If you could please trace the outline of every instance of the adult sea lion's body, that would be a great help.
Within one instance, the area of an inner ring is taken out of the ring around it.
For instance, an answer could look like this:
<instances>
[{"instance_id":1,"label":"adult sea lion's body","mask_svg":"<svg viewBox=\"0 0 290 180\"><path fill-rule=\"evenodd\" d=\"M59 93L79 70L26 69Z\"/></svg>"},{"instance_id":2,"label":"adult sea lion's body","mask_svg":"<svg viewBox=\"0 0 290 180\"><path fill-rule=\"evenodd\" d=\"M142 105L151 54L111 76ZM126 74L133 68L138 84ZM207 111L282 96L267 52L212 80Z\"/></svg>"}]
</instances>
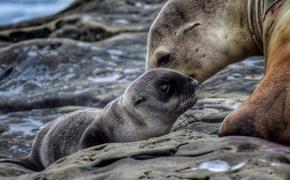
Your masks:
<instances>
[{"instance_id":1,"label":"adult sea lion's body","mask_svg":"<svg viewBox=\"0 0 290 180\"><path fill-rule=\"evenodd\" d=\"M100 112L93 109L82 110L61 117L51 122L45 126L38 132L33 144L31 152L26 158L19 160L0 160L0 162L13 163L21 165L33 170L40 171L62 157L72 154L76 151L100 144L112 142L123 142L136 141L163 135L169 132L171 127L178 117L196 102L196 97L195 92L197 85L195 80L180 73L171 70L161 69L156 69L148 72L140 77L129 86L121 97L111 102Z\"/></svg>"},{"instance_id":2,"label":"adult sea lion's body","mask_svg":"<svg viewBox=\"0 0 290 180\"><path fill-rule=\"evenodd\" d=\"M242 135L257 136L283 143L290 144L290 93L289 95L290 84L290 0L185 0L181 1L177 0L170 0L164 7L154 22L150 30L148 40L147 69L159 67L164 67L177 70L197 79L202 82L214 74L228 65L254 55L265 55L265 74L264 78L253 93L242 105L242 106L228 116L224 121L219 131L219 135Z\"/></svg>"}]
</instances>

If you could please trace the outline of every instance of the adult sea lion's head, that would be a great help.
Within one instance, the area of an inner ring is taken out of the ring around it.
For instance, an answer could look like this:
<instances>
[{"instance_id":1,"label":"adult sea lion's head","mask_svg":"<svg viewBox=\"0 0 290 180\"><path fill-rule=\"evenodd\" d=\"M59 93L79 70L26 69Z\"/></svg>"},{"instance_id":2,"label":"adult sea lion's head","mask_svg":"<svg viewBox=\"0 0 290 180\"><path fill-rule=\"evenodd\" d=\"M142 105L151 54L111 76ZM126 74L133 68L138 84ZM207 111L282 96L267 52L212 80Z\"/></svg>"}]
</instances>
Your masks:
<instances>
[{"instance_id":1,"label":"adult sea lion's head","mask_svg":"<svg viewBox=\"0 0 290 180\"><path fill-rule=\"evenodd\" d=\"M255 54L259 51L253 39L248 25L247 14L247 5L246 1L214 0L170 0L162 9L150 28L148 39L146 70L157 68L169 68L183 73L196 79L200 82L204 81L214 74L228 65L235 62L242 60L247 57Z\"/></svg>"}]
</instances>

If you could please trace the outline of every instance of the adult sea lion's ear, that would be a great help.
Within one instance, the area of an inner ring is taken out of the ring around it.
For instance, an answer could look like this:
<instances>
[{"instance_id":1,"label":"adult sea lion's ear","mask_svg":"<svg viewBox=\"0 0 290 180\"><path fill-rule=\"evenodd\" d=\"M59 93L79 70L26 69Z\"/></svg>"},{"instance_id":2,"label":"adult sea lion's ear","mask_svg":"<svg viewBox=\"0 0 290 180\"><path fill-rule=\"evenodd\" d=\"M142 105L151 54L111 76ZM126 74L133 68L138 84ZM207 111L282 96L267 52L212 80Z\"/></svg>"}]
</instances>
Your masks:
<instances>
[{"instance_id":1,"label":"adult sea lion's ear","mask_svg":"<svg viewBox=\"0 0 290 180\"><path fill-rule=\"evenodd\" d=\"M185 33L192 30L197 27L201 25L200 23L196 22L191 22L193 23L189 23L185 25L183 29L184 33Z\"/></svg>"},{"instance_id":2,"label":"adult sea lion's ear","mask_svg":"<svg viewBox=\"0 0 290 180\"><path fill-rule=\"evenodd\" d=\"M145 98L142 96L138 96L133 98L133 102L134 106L136 106L145 101Z\"/></svg>"},{"instance_id":3,"label":"adult sea lion's ear","mask_svg":"<svg viewBox=\"0 0 290 180\"><path fill-rule=\"evenodd\" d=\"M181 36L187 33L188 32L192 31L193 30L197 27L201 25L200 23L196 22L190 22L192 23L188 23L183 26L176 32L176 36Z\"/></svg>"}]
</instances>

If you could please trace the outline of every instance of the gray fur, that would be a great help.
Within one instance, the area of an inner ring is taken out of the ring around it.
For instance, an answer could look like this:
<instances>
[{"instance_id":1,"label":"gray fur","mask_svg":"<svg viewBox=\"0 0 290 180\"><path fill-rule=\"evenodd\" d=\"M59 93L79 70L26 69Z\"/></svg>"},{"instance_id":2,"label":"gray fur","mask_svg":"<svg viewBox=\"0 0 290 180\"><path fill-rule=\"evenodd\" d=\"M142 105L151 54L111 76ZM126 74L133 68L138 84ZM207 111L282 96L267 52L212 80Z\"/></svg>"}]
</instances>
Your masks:
<instances>
[{"instance_id":1,"label":"gray fur","mask_svg":"<svg viewBox=\"0 0 290 180\"><path fill-rule=\"evenodd\" d=\"M123 95L110 103L100 112L93 109L88 109L75 112L61 117L51 122L39 130L34 141L31 152L25 159L19 160L2 160L1 162L8 162L18 164L26 167L30 169L38 171L43 169L62 157L75 153L79 150L100 144L114 142L125 142L136 141L163 135L169 132L174 123L179 116L196 102L196 98L195 91L197 87L196 81L189 77L171 70L161 69L156 69L143 74L128 87ZM170 91L161 92L161 85L168 85Z\"/></svg>"}]
</instances>

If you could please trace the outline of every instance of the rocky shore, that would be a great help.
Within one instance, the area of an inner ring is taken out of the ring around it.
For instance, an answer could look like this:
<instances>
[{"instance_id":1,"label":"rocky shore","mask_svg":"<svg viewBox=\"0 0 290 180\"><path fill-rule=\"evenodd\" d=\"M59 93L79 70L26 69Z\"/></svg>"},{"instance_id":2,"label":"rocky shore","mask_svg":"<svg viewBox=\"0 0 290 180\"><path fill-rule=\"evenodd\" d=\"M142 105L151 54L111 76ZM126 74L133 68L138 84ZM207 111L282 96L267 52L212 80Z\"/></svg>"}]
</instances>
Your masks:
<instances>
[{"instance_id":1,"label":"rocky shore","mask_svg":"<svg viewBox=\"0 0 290 180\"><path fill-rule=\"evenodd\" d=\"M164 4L166 0L78 0L65 10L55 15L4 27L0 27L0 155L4 157L24 157L30 150L31 144L37 130L44 124L64 114L88 107L102 108L113 99L119 96L130 82L144 72L145 62L147 32L158 12ZM234 137L218 138L216 134L219 126L224 117L238 106L254 89L263 76L263 58L255 57L236 64L231 65L203 84L199 91L199 101L193 108L180 117L169 135L140 142L117 144L106 144L85 150L60 160L41 173L34 173L17 166L5 164L0 164L0 178L24 179L167 179L289 179L290 148L259 139L247 137Z\"/></svg>"}]
</instances>

